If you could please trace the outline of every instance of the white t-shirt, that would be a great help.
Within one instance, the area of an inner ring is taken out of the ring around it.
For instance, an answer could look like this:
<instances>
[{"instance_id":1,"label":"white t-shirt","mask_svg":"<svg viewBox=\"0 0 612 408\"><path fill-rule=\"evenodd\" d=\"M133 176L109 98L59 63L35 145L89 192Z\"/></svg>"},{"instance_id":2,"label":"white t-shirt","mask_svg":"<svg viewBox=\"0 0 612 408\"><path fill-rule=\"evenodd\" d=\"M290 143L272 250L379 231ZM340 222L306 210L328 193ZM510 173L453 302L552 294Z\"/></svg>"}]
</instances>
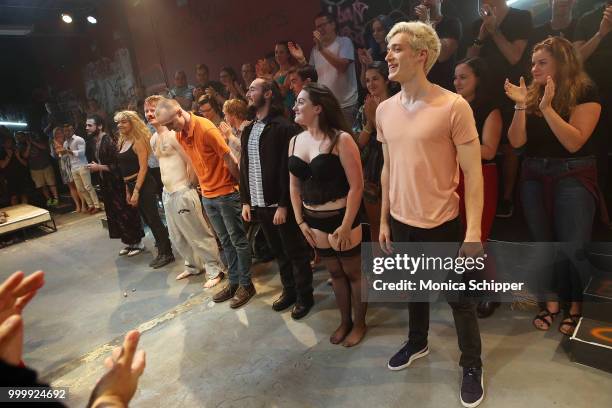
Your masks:
<instances>
[{"instance_id":1,"label":"white t-shirt","mask_svg":"<svg viewBox=\"0 0 612 408\"><path fill-rule=\"evenodd\" d=\"M358 101L358 93L356 73L354 59L354 47L349 37L337 36L335 40L326 49L341 58L347 59L351 61L346 72L342 73L329 63L316 47L312 51L310 58L310 64L315 67L318 75L318 83L328 86L338 100L341 107L344 108L356 105Z\"/></svg>"}]
</instances>

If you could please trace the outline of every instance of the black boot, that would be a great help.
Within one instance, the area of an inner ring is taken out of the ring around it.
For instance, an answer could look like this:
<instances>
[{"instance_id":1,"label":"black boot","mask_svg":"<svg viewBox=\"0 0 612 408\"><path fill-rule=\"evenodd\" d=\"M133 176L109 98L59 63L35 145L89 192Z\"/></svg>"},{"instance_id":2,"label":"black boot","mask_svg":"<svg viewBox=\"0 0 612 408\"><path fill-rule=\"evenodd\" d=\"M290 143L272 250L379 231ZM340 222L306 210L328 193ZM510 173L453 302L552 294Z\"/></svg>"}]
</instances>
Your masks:
<instances>
[{"instance_id":1,"label":"black boot","mask_svg":"<svg viewBox=\"0 0 612 408\"><path fill-rule=\"evenodd\" d=\"M296 301L296 296L295 292L283 289L282 293L278 299L274 301L272 306L273 310L278 311L282 311L288 308L293 305Z\"/></svg>"},{"instance_id":2,"label":"black boot","mask_svg":"<svg viewBox=\"0 0 612 408\"><path fill-rule=\"evenodd\" d=\"M299 320L305 317L310 311L314 304L314 300L312 296L304 297L297 300L291 312L291 317L295 320Z\"/></svg>"}]
</instances>

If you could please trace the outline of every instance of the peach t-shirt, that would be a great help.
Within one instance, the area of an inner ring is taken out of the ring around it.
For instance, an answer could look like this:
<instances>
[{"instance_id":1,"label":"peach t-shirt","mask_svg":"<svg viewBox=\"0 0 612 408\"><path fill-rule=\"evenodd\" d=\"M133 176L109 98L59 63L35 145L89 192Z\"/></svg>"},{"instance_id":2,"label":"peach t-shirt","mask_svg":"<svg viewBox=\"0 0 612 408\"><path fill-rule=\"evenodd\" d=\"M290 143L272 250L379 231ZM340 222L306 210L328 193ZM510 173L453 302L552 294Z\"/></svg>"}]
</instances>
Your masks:
<instances>
[{"instance_id":1,"label":"peach t-shirt","mask_svg":"<svg viewBox=\"0 0 612 408\"><path fill-rule=\"evenodd\" d=\"M478 139L478 135L471 107L461 96L435 85L429 102L420 102L408 110L401 102L401 92L381 103L377 109L376 117L378 141L387 145L389 156L390 178L390 212L393 218L404 224L416 227L430 229L438 226L457 217L459 213L459 198L456 190L459 179L459 170L456 146Z\"/></svg>"}]
</instances>

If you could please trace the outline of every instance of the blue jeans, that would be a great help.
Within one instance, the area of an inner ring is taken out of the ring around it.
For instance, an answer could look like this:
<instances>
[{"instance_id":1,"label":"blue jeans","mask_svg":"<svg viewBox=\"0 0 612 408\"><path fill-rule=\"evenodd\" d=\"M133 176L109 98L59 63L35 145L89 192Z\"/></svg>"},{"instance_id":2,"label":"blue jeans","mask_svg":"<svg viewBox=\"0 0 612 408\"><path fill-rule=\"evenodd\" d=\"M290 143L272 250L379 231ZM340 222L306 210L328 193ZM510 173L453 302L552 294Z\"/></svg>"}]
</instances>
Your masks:
<instances>
[{"instance_id":1,"label":"blue jeans","mask_svg":"<svg viewBox=\"0 0 612 408\"><path fill-rule=\"evenodd\" d=\"M202 197L202 204L215 231L221 242L225 257L228 263L229 279L230 284L238 284L242 286L246 286L251 284L251 253L241 214L241 210L240 197L238 191L230 194L213 198Z\"/></svg>"},{"instance_id":2,"label":"blue jeans","mask_svg":"<svg viewBox=\"0 0 612 408\"><path fill-rule=\"evenodd\" d=\"M595 197L576 177L566 177L557 181L552 190L553 197L552 204L553 217L546 211L543 184L537 180L521 180L521 198L524 214L533 240L537 242L570 242L578 244L590 242L596 206ZM549 282L540 281L542 292L554 293L561 301L581 301L582 297L583 281L587 276L581 276L576 266L576 260L558 250L554 262L554 272L551 279L545 279ZM526 158L522 166L534 174L553 177L579 168L596 166L595 158L557 159L535 158Z\"/></svg>"}]
</instances>

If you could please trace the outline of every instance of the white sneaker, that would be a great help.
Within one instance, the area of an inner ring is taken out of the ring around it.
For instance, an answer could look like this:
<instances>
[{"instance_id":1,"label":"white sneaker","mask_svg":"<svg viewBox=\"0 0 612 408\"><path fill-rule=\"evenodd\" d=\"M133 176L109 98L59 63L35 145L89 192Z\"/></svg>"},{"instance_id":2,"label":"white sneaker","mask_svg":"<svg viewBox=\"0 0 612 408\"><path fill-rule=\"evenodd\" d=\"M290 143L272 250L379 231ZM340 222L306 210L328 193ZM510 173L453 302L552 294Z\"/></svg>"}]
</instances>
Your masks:
<instances>
[{"instance_id":1,"label":"white sneaker","mask_svg":"<svg viewBox=\"0 0 612 408\"><path fill-rule=\"evenodd\" d=\"M120 250L118 255L121 256L127 255L130 251L131 249L130 247L126 247Z\"/></svg>"},{"instance_id":2,"label":"white sneaker","mask_svg":"<svg viewBox=\"0 0 612 408\"><path fill-rule=\"evenodd\" d=\"M127 254L128 257L131 257L139 254L143 252L144 252L145 248L143 243L141 242L135 246L131 247L129 252Z\"/></svg>"}]
</instances>

